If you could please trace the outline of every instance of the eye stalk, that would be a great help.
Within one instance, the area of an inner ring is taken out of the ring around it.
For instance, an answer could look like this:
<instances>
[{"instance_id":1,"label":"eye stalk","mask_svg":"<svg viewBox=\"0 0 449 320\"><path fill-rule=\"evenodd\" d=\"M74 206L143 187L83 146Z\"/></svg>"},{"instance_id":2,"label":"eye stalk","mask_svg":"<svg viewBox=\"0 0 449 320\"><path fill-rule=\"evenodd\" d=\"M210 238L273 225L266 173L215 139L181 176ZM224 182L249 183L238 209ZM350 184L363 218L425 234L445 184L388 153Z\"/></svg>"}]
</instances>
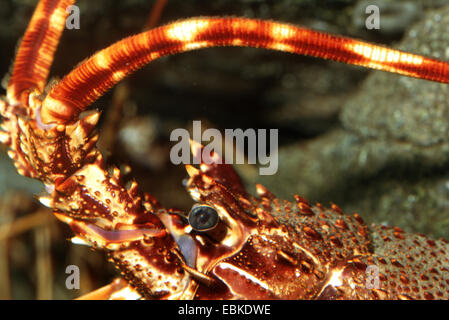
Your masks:
<instances>
[{"instance_id":1,"label":"eye stalk","mask_svg":"<svg viewBox=\"0 0 449 320\"><path fill-rule=\"evenodd\" d=\"M208 205L200 204L202 205L197 205L193 206L190 212L188 217L188 221L190 225L194 230L202 232L210 230L215 228L219 221L219 217L216 209Z\"/></svg>"}]
</instances>

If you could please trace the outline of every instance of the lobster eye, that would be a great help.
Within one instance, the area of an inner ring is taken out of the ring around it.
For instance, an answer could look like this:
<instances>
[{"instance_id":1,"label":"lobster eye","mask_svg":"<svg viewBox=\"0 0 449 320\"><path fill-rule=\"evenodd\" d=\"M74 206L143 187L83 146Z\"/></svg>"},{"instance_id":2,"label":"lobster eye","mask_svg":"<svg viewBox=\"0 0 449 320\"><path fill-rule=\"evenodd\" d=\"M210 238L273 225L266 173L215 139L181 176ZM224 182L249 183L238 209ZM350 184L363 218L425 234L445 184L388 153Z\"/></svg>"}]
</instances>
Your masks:
<instances>
[{"instance_id":1,"label":"lobster eye","mask_svg":"<svg viewBox=\"0 0 449 320\"><path fill-rule=\"evenodd\" d=\"M190 212L188 217L188 221L190 225L194 230L199 231L207 231L213 229L218 223L219 219L217 211L213 207L206 205L199 205L193 207Z\"/></svg>"}]
</instances>

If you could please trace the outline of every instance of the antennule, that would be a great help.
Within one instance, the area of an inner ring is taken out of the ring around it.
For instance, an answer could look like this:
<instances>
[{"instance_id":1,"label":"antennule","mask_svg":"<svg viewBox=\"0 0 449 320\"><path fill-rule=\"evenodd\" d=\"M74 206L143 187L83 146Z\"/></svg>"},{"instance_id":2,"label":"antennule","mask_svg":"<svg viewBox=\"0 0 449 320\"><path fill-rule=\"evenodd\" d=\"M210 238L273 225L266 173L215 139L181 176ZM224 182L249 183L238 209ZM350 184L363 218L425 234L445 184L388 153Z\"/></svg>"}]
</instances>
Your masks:
<instances>
[{"instance_id":1,"label":"antennule","mask_svg":"<svg viewBox=\"0 0 449 320\"><path fill-rule=\"evenodd\" d=\"M41 0L36 8L19 47L13 67L12 75L7 88L7 95L11 102L16 102L23 101L21 94L30 89L37 89L42 93L46 84L48 75L59 40L65 26L65 22L68 15L66 11L67 7L74 4L75 0Z\"/></svg>"}]
</instances>

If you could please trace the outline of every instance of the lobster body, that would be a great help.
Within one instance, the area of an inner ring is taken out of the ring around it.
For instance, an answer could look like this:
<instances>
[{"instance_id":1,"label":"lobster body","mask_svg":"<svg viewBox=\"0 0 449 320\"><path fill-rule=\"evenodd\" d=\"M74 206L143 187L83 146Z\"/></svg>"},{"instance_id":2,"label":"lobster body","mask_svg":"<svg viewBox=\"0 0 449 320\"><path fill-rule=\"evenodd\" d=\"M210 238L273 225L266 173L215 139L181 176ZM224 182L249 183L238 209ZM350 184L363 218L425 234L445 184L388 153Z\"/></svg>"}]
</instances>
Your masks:
<instances>
[{"instance_id":1,"label":"lobster body","mask_svg":"<svg viewBox=\"0 0 449 320\"><path fill-rule=\"evenodd\" d=\"M258 198L254 197L240 191L243 187L235 189L236 179L225 189L227 177L232 176L231 168L212 168L203 164L203 170L191 177L188 188L193 196L199 189L201 195L193 197L197 200L215 205L226 207L227 212L232 212L242 218L255 217L256 223L250 227L238 253L218 263L211 272L218 276L234 293L241 289L241 298L320 299L432 299L448 297L448 242L442 239L437 241L431 240L423 235L407 233L396 227L376 226L367 226L359 214L345 215L339 207L333 204L329 210L318 204L313 206L300 196L295 196L295 203L278 199L261 185L257 185ZM239 199L234 206L229 206L230 200L226 200L228 192L232 194L234 199ZM254 285L267 290L265 296L253 289ZM208 185L209 179L213 179L214 186ZM224 263L226 268L219 267Z\"/></svg>"},{"instance_id":2,"label":"lobster body","mask_svg":"<svg viewBox=\"0 0 449 320\"><path fill-rule=\"evenodd\" d=\"M334 204L331 209L326 209L319 205L310 207L305 200L298 197L297 204L275 199L271 200L271 213L280 224L286 226L291 240L295 248L308 252L313 261L311 268L306 268L302 271L322 276L318 290L308 298L329 299L428 299L448 297L448 242L444 240L433 241L424 236L403 232L401 229L375 225L367 226L357 213L352 216L346 215Z\"/></svg>"}]
</instances>

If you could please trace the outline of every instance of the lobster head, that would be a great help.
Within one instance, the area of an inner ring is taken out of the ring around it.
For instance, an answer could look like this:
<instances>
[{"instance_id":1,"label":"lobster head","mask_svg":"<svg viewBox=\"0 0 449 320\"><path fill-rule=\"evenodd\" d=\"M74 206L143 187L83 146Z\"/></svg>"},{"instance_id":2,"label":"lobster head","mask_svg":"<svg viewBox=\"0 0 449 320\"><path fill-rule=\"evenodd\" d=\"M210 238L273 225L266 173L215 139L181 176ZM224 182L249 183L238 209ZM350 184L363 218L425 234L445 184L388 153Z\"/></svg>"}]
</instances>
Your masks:
<instances>
[{"instance_id":1,"label":"lobster head","mask_svg":"<svg viewBox=\"0 0 449 320\"><path fill-rule=\"evenodd\" d=\"M191 196L197 203L191 210L189 217L201 210L205 221L216 221L213 228L209 227L202 231L193 225L191 235L198 243L197 271L210 276L209 285L199 285L196 294L197 298L251 299L304 298L313 296L324 279L324 270L310 252L302 249L295 229L288 224L282 223L275 215L282 215L285 208L266 188L260 185L256 186L258 197L254 197L247 192L238 175L230 165L224 163L216 153L204 155L205 150L200 144L193 141L190 146L195 157L201 158L199 169L186 165L189 179L186 185Z\"/></svg>"},{"instance_id":2,"label":"lobster head","mask_svg":"<svg viewBox=\"0 0 449 320\"><path fill-rule=\"evenodd\" d=\"M243 185L239 176L230 164L225 164L217 154L212 153L204 157L202 145L192 140L191 145L192 153L202 161L198 168L186 164L188 176L186 187L195 203L188 215L173 213L163 213L157 214L167 229L177 245L176 250L184 270L190 277L179 297L203 299L246 299L309 298L317 295L325 280L325 267L304 245L304 233L298 233L298 228L281 220L289 217L289 213L295 214L287 202L281 203L263 186L257 185L258 198L250 195ZM299 215L307 216L312 212L310 208L304 208L305 202Z\"/></svg>"},{"instance_id":3,"label":"lobster head","mask_svg":"<svg viewBox=\"0 0 449 320\"><path fill-rule=\"evenodd\" d=\"M120 187L118 171L109 178L104 170L98 170L102 165L99 161L83 169L56 189L62 194L71 195L72 203L66 195L62 202L53 197L52 206L58 208L59 203L73 208L69 214L62 214L69 211L60 206L57 217L70 225L77 235L74 241L108 249L110 257L126 279L143 297L152 299L244 299L310 298L316 295L324 280L325 271L320 261L314 257L314 253L303 247L298 229L280 220L279 216L288 216L288 206L281 203L261 185L257 186L258 197L251 196L245 189L238 175L231 166L220 161L206 162L202 160L198 168L186 164L189 177L185 186L195 202L188 214L175 210L164 209L150 194L145 194L141 200L137 194L134 185L126 190ZM97 211L109 197L109 205L103 215L87 217L85 213L88 205L92 209L95 204ZM191 147L194 155L201 156L204 147L193 141ZM139 212L138 201L143 202L144 212ZM73 211L75 201L82 217ZM123 203L112 215L112 207ZM80 205L79 197L84 198L85 208ZM212 158L220 160L216 154ZM111 198L114 193L117 199Z\"/></svg>"}]
</instances>

